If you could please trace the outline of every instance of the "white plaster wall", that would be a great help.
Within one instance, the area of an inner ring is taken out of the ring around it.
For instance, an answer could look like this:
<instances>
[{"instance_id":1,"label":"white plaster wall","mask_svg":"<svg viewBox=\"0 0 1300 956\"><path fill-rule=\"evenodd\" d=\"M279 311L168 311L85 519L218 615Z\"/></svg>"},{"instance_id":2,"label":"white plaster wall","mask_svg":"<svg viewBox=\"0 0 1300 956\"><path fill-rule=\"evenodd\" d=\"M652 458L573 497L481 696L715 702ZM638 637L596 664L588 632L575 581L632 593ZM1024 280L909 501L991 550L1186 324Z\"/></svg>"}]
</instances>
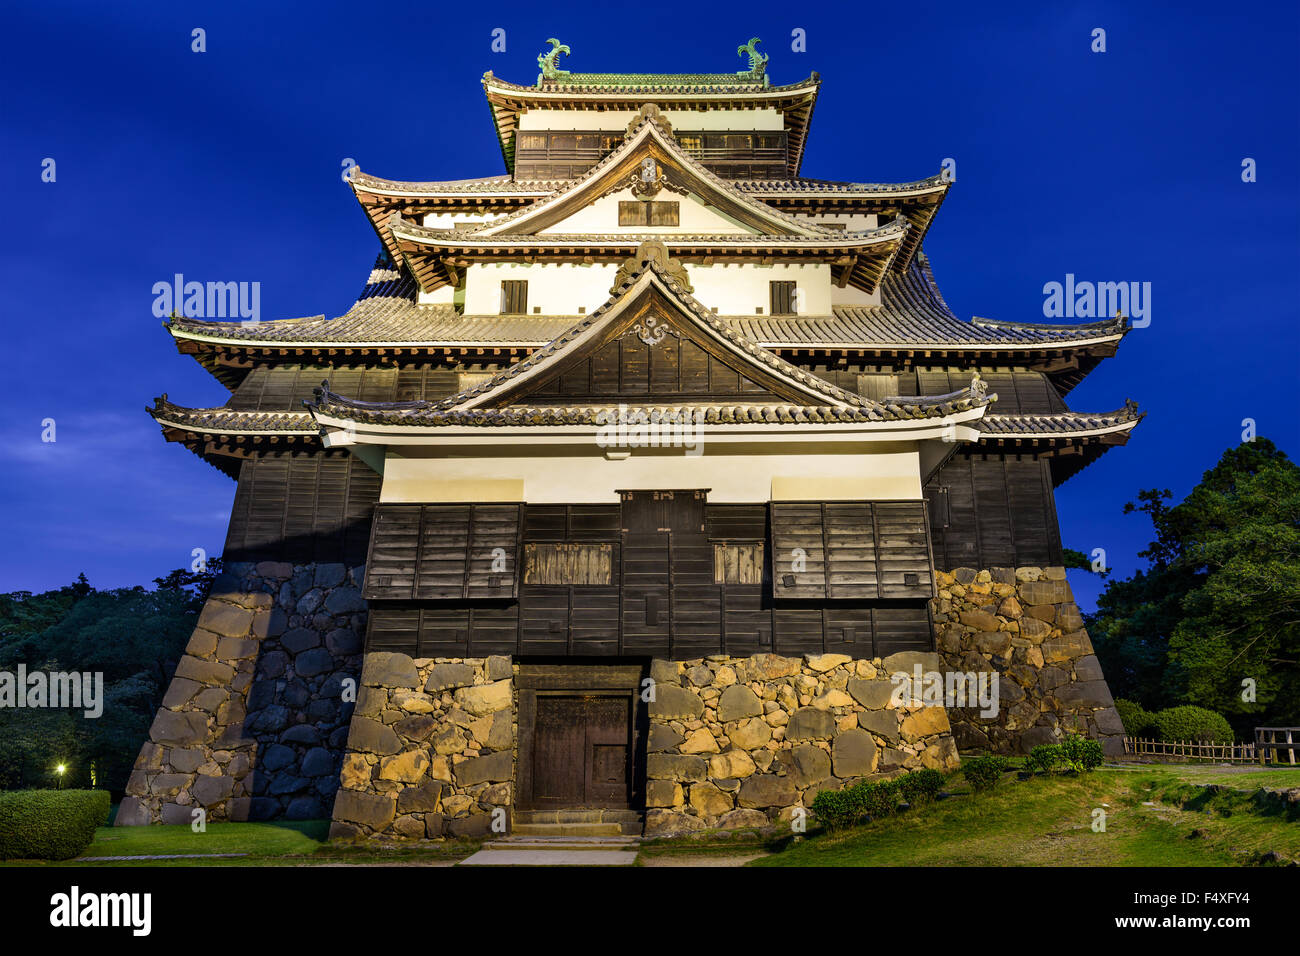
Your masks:
<instances>
[{"instance_id":1,"label":"white plaster wall","mask_svg":"<svg viewBox=\"0 0 1300 956\"><path fill-rule=\"evenodd\" d=\"M543 315L578 315L580 306L592 312L608 299L619 266L611 263L585 265L581 263L487 263L471 265L466 271L464 306L466 315L491 315L500 313L501 282L505 280L525 280L529 282L528 295L529 315L538 307Z\"/></svg>"},{"instance_id":2,"label":"white plaster wall","mask_svg":"<svg viewBox=\"0 0 1300 956\"><path fill-rule=\"evenodd\" d=\"M500 284L504 279L529 281L529 314L538 306L544 315L576 315L581 306L589 313L606 303L618 269L617 264L512 263L508 264L473 264L467 269L464 302L465 314L498 314L500 309ZM795 281L801 294L799 315L829 315L832 305L832 285L829 264L743 264L719 263L707 266L687 262L686 267L697 301L723 315L755 315L760 307L765 315L770 311L770 281Z\"/></svg>"},{"instance_id":3,"label":"white plaster wall","mask_svg":"<svg viewBox=\"0 0 1300 956\"><path fill-rule=\"evenodd\" d=\"M774 109L734 110L720 109L708 109L700 111L663 110L663 114L667 117L674 130L736 130L740 131L767 130L779 131L785 127L782 112ZM518 128L522 131L557 130L625 130L638 111L551 110L545 109L531 109L520 115Z\"/></svg>"},{"instance_id":4,"label":"white plaster wall","mask_svg":"<svg viewBox=\"0 0 1300 956\"><path fill-rule=\"evenodd\" d=\"M795 281L800 295L798 299L798 315L828 315L831 308L831 273L829 264L786 264L716 263L710 266L687 264L687 273L694 288L694 297L707 307L723 315L754 316L760 307L766 316L770 310L770 281Z\"/></svg>"},{"instance_id":5,"label":"white plaster wall","mask_svg":"<svg viewBox=\"0 0 1300 956\"><path fill-rule=\"evenodd\" d=\"M679 226L619 226L618 205L620 201L639 201L628 188L612 194L584 207L560 222L541 230L542 235L631 234L705 234L752 235L757 231L742 224L709 205L694 195L685 196L665 190L660 192L654 199L664 201L675 201L679 203Z\"/></svg>"},{"instance_id":6,"label":"white plaster wall","mask_svg":"<svg viewBox=\"0 0 1300 956\"><path fill-rule=\"evenodd\" d=\"M515 457L409 457L390 451L386 458L380 501L389 502L481 501L484 493L514 492L522 481L524 500L530 503L617 503L619 490L709 489L708 500L717 504L772 501L774 484L781 499L915 500L922 497L919 456L913 444L886 443L871 452L808 454L764 454L759 451L731 451L704 441L701 455L693 457L678 449L637 449L625 460L609 460L593 445L593 454L575 454L553 448L551 454Z\"/></svg>"}]
</instances>

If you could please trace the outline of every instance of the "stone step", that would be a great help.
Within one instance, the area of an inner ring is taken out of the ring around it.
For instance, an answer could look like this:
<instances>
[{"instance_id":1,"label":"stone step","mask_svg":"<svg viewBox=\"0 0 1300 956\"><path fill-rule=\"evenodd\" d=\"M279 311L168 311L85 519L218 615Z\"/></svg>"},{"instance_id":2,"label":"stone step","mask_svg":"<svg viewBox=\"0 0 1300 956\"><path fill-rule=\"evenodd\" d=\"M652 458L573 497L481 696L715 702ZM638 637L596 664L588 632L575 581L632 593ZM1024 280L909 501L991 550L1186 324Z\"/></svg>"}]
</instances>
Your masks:
<instances>
[{"instance_id":1,"label":"stone step","mask_svg":"<svg viewBox=\"0 0 1300 956\"><path fill-rule=\"evenodd\" d=\"M632 866L638 857L635 848L613 852L604 849L574 848L565 847L538 849L482 849L459 864L463 866Z\"/></svg>"},{"instance_id":2,"label":"stone step","mask_svg":"<svg viewBox=\"0 0 1300 956\"><path fill-rule=\"evenodd\" d=\"M640 846L640 839L632 837L540 837L515 836L483 843L483 848L488 850L505 851L528 849L582 850L619 851L635 850Z\"/></svg>"},{"instance_id":3,"label":"stone step","mask_svg":"<svg viewBox=\"0 0 1300 956\"><path fill-rule=\"evenodd\" d=\"M511 829L512 834L517 836L538 837L616 837L624 835L623 825L617 822L599 823L522 823L514 822Z\"/></svg>"},{"instance_id":4,"label":"stone step","mask_svg":"<svg viewBox=\"0 0 1300 956\"><path fill-rule=\"evenodd\" d=\"M516 810L512 815L513 821L518 824L577 823L640 822L641 816L636 810L601 808L553 810Z\"/></svg>"}]
</instances>

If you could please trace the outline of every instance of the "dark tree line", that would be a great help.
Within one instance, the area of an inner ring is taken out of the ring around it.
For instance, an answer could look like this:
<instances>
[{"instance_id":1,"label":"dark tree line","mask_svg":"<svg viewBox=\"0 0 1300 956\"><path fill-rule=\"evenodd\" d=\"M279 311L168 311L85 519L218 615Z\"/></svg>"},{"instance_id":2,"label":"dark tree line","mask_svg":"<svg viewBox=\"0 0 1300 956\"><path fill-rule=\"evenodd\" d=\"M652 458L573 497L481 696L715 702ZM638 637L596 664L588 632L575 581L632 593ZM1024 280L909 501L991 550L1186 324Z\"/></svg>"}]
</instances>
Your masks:
<instances>
[{"instance_id":1,"label":"dark tree line","mask_svg":"<svg viewBox=\"0 0 1300 956\"><path fill-rule=\"evenodd\" d=\"M177 570L155 580L152 591L140 586L96 591L82 574L72 585L38 594L23 591L0 594L0 671L13 673L24 663L28 671L103 672L103 710L99 718L87 718L81 710L0 708L0 789L59 786L58 764L66 768L61 781L64 787L97 785L120 794L220 565L218 558L202 572Z\"/></svg>"}]
</instances>

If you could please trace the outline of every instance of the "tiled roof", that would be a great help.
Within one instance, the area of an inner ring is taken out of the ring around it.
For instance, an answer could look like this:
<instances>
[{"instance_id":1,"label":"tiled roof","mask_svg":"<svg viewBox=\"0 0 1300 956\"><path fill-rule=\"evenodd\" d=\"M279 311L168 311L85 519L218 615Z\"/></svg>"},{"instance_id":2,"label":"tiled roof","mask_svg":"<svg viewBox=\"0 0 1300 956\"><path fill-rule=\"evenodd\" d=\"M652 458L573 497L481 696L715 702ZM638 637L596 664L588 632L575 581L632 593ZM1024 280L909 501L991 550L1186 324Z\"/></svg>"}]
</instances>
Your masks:
<instances>
[{"instance_id":1,"label":"tiled roof","mask_svg":"<svg viewBox=\"0 0 1300 956\"><path fill-rule=\"evenodd\" d=\"M806 406L787 404L640 406L509 406L501 408L438 409L431 403L418 403L419 407L390 407L352 401L320 388L314 410L361 423L413 426L435 426L586 425L611 423L611 411L625 409L628 415L643 414L650 420L682 420L682 416L699 415L704 424L786 424L880 422L940 417L974 407L968 398L939 405L882 406L878 409L838 406Z\"/></svg>"},{"instance_id":2,"label":"tiled roof","mask_svg":"<svg viewBox=\"0 0 1300 956\"><path fill-rule=\"evenodd\" d=\"M843 389L783 359L760 346L711 313L689 294L656 255L646 255L599 309L585 317L552 342L486 380L442 400L393 403L363 403L334 394L325 386L316 390L317 401L310 406L314 412L327 412L360 422L419 425L480 424L599 424L600 407L542 408L482 408L481 403L554 360L559 361L588 332L606 321L611 312L622 306L637 286L658 285L681 309L720 340L783 379L799 384L812 398L824 400L829 407L757 404L701 409L717 423L849 421L874 422L941 417L962 411L983 407L997 399L988 395L976 372L971 387L929 400L883 404Z\"/></svg>"},{"instance_id":3,"label":"tiled roof","mask_svg":"<svg viewBox=\"0 0 1300 956\"><path fill-rule=\"evenodd\" d=\"M767 194L856 194L889 196L898 194L928 192L935 191L947 185L940 173L922 180L903 183L865 183L823 180L804 177L782 180L733 180L733 184L740 190L761 197Z\"/></svg>"},{"instance_id":4,"label":"tiled roof","mask_svg":"<svg viewBox=\"0 0 1300 956\"><path fill-rule=\"evenodd\" d=\"M566 425L599 423L598 416L613 406L512 406L504 409L432 410L432 403L366 403L343 398L321 388L320 408L346 412L346 417L362 422L419 425L508 425L515 424ZM236 411L223 407L194 409L176 405L162 396L148 412L161 425L204 434L272 434L314 436L320 431L309 412L262 412ZM1056 437L1071 438L1087 437L1134 428L1146 415L1132 406L1112 412L1099 414L1076 412L1052 415L984 415L974 426L989 436L1032 439ZM701 413L706 424L862 422L875 420L863 409L782 404L708 405L703 403L691 406L651 405L626 406L627 415L683 415ZM887 402L882 406L891 412L891 420L926 417L920 412L937 406L944 415L960 409L949 396L917 396L905 404Z\"/></svg>"},{"instance_id":5,"label":"tiled roof","mask_svg":"<svg viewBox=\"0 0 1300 956\"><path fill-rule=\"evenodd\" d=\"M546 80L540 88L534 85L520 85L503 80L488 72L483 79L485 87L524 94L565 93L615 96L653 94L668 94L672 96L687 96L703 94L779 94L804 91L819 85L819 76L815 73L804 79L790 84L773 85L737 74L618 74L574 73Z\"/></svg>"},{"instance_id":6,"label":"tiled roof","mask_svg":"<svg viewBox=\"0 0 1300 956\"><path fill-rule=\"evenodd\" d=\"M1003 437L1075 437L1132 429L1143 419L1146 413L1140 412L1136 403L1130 401L1121 409L1104 413L1069 412L1049 415L1033 414L1000 415L990 414L983 417L974 427L992 436Z\"/></svg>"},{"instance_id":7,"label":"tiled roof","mask_svg":"<svg viewBox=\"0 0 1300 956\"><path fill-rule=\"evenodd\" d=\"M355 167L350 177L350 184L366 191L394 195L446 195L495 193L512 196L544 197L555 193L569 184L571 180L517 180L508 175L448 181L406 181L390 180L364 173ZM739 191L762 198L772 195L860 195L866 197L877 195L885 198L902 194L933 192L945 185L941 176L937 175L921 180L903 183L865 183L799 178L779 180L727 180Z\"/></svg>"},{"instance_id":8,"label":"tiled roof","mask_svg":"<svg viewBox=\"0 0 1300 956\"><path fill-rule=\"evenodd\" d=\"M318 434L319 430L309 412L271 412L237 411L225 407L209 408L189 408L171 403L165 394L155 400L155 407L145 409L162 427L174 427L184 431L211 434L269 434L312 436Z\"/></svg>"},{"instance_id":9,"label":"tiled roof","mask_svg":"<svg viewBox=\"0 0 1300 956\"><path fill-rule=\"evenodd\" d=\"M741 206L756 209L765 219L786 224L794 237L834 233L816 222L791 216L752 198L728 180L718 175L696 160L670 135L664 132L654 117L643 116L635 128L629 130L625 141L577 178L567 182L550 196L510 214L484 223L473 224L471 231L482 234L499 230L501 226L530 215L581 190L607 170L617 165L626 157L635 152L642 142L652 138L689 173ZM672 237L658 236L664 240Z\"/></svg>"},{"instance_id":10,"label":"tiled roof","mask_svg":"<svg viewBox=\"0 0 1300 956\"><path fill-rule=\"evenodd\" d=\"M837 307L831 315L786 317L760 316L717 316L719 320L763 347L934 348L956 347L1006 349L1056 348L1101 339L1118 340L1124 333L1124 323L1113 320L1074 327L960 320L946 305L922 254L902 276L889 276L883 281L880 306ZM322 316L266 321L247 328L237 322L210 322L176 316L167 323L173 335L237 343L315 347L333 345L376 345L446 347L492 346L543 347L573 326L580 316L533 315L523 316L497 315L461 316L451 305L418 305L415 281L405 270L397 270L381 255L355 305L341 316L329 320Z\"/></svg>"}]
</instances>

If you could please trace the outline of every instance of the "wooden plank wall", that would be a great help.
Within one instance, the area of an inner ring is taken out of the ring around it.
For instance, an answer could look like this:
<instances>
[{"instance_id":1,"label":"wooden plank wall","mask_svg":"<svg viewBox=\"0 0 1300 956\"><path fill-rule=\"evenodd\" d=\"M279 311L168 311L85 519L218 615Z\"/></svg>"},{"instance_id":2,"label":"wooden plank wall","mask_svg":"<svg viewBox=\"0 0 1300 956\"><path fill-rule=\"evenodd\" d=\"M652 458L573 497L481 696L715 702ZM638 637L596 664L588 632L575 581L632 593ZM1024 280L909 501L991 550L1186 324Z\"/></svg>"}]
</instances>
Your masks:
<instances>
[{"instance_id":1,"label":"wooden plank wall","mask_svg":"<svg viewBox=\"0 0 1300 956\"><path fill-rule=\"evenodd\" d=\"M581 398L630 399L651 395L666 399L698 400L705 395L711 400L753 400L771 397L771 393L687 339L668 336L651 349L634 334L628 333L529 393L529 404L564 404Z\"/></svg>"},{"instance_id":2,"label":"wooden plank wall","mask_svg":"<svg viewBox=\"0 0 1300 956\"><path fill-rule=\"evenodd\" d=\"M372 513L379 496L380 477L365 464L341 452L267 455L242 462L223 555L227 561L341 562L353 567L365 563Z\"/></svg>"},{"instance_id":3,"label":"wooden plank wall","mask_svg":"<svg viewBox=\"0 0 1300 956\"><path fill-rule=\"evenodd\" d=\"M1061 565L1062 557L1049 460L1028 455L956 455L924 488L930 515L935 567L944 570L962 567L976 568Z\"/></svg>"},{"instance_id":4,"label":"wooden plank wall","mask_svg":"<svg viewBox=\"0 0 1300 956\"><path fill-rule=\"evenodd\" d=\"M714 582L713 543L770 540L767 505L707 505L702 491L625 492L623 505L553 505L524 507L520 550L530 542L605 542L612 548L613 579L610 585L519 585L517 602L460 600L426 601L385 599L367 583L372 602L367 647L426 657L479 656L496 653L548 656L654 656L690 659L720 652L740 656L764 652L793 655L834 651L869 657L932 647L930 623L925 598L883 598L794 603L774 599L769 565L760 584L727 584ZM409 513L395 518L404 538L415 540ZM882 532L891 535L891 505L881 511ZM373 550L369 574L387 570L373 555L386 552ZM909 516L902 531L911 540L916 530ZM417 548L408 548L406 560L421 561ZM414 579L409 575L400 582L409 595ZM377 519L380 528L388 521L386 505Z\"/></svg>"}]
</instances>

